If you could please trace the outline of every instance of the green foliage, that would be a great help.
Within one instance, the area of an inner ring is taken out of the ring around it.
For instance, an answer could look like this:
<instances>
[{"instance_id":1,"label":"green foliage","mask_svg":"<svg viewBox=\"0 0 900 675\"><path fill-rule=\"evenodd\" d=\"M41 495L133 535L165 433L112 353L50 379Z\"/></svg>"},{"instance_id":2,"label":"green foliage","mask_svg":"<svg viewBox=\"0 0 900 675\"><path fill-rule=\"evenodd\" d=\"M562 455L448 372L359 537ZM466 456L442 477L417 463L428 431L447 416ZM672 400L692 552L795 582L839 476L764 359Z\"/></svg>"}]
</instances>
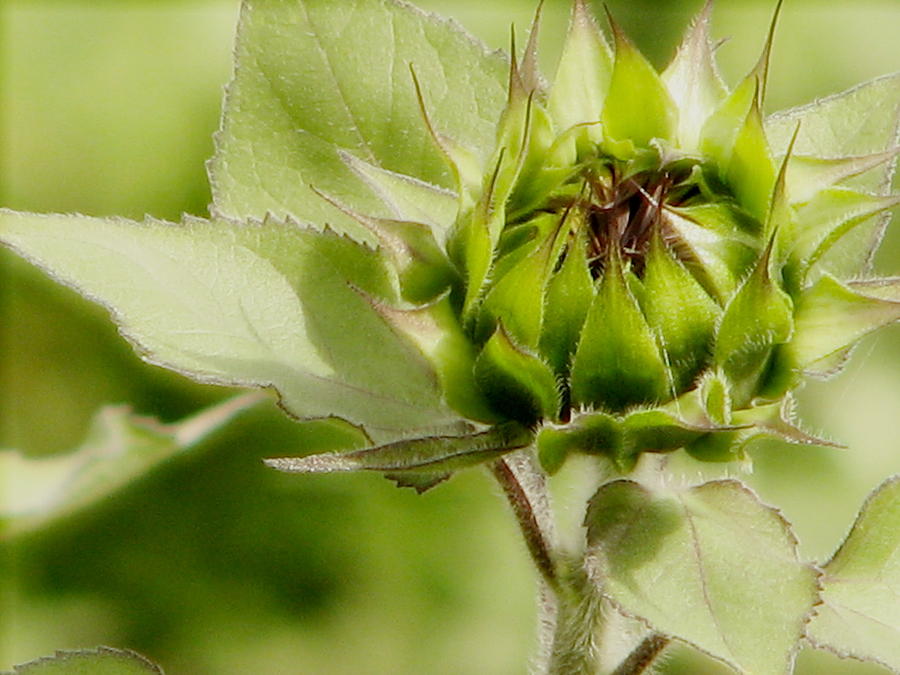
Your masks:
<instances>
[{"instance_id":1,"label":"green foliage","mask_svg":"<svg viewBox=\"0 0 900 675\"><path fill-rule=\"evenodd\" d=\"M896 600L900 590L900 477L895 476L884 483L870 495L845 541L834 556L824 567L822 605L816 608L816 614L807 632L813 644L845 656L878 662L895 671L900 669L900 655L897 648L900 631L900 608Z\"/></svg>"},{"instance_id":2,"label":"green foliage","mask_svg":"<svg viewBox=\"0 0 900 675\"><path fill-rule=\"evenodd\" d=\"M489 147L504 96L505 62L452 24L391 0L356 0L339 4L310 0L299 2L280 1L244 6L238 28L235 76L227 91L222 128L217 136L217 150L210 167L215 213L234 218L292 217L320 226L324 224L365 237L357 224L313 193L312 186L370 214L380 204L341 157L342 150L374 165L434 184L453 188L452 178L422 119L410 68L411 63L424 87L422 92L436 130L457 140L463 146L477 150Z\"/></svg>"},{"instance_id":3,"label":"green foliage","mask_svg":"<svg viewBox=\"0 0 900 675\"><path fill-rule=\"evenodd\" d=\"M650 489L629 481L617 481L604 485L591 500L587 514L588 570L597 585L627 614L643 618L656 631L682 639L743 672L766 675L786 672L818 591L815 571L797 559L796 542L786 521L774 510L761 504L748 489L736 481L712 482L685 490Z\"/></svg>"},{"instance_id":4,"label":"green foliage","mask_svg":"<svg viewBox=\"0 0 900 675\"><path fill-rule=\"evenodd\" d=\"M896 480L871 497L851 534L819 579L815 565L801 561L790 524L736 480L687 485L647 457L685 449L692 458L716 463L744 459L749 441L769 435L799 445L826 445L792 420L792 392L806 374L831 375L862 336L900 319L897 279L859 280L896 198L886 194L896 155L900 78L887 77L804 108L763 119L771 33L756 68L730 93L717 73L706 5L667 69L658 71L612 21L613 51L582 1L576 0L555 83L548 87L538 72L538 13L523 55L492 53L455 25L395 0L271 0L242 6L232 80L210 169L212 218L184 217L181 222L35 214L0 209L0 241L60 281L106 308L143 358L205 383L273 389L286 413L310 425L304 456L268 460L267 465L293 474L367 470L424 493L460 469L486 464L505 490L556 608L542 623L557 628L541 661L547 673L569 674L562 653L588 664L594 631L616 624L609 616L616 610L652 629L647 644L687 643L741 672L775 674L790 670L804 631L814 644L897 668L892 649L900 620L883 599L896 591ZM0 452L0 469L27 479L3 497L2 536L35 531L102 499L194 444L261 396L252 393L175 424L148 423L121 409L104 409L86 442L68 455L45 459ZM609 475L591 485L586 542L565 551L553 536L544 480L577 454L588 456ZM138 664L125 653L101 649L22 666L15 672L65 672L83 659Z\"/></svg>"},{"instance_id":5,"label":"green foliage","mask_svg":"<svg viewBox=\"0 0 900 675\"><path fill-rule=\"evenodd\" d=\"M162 675L162 670L141 656L131 651L101 647L95 650L59 651L52 657L46 657L15 667L11 675Z\"/></svg>"},{"instance_id":6,"label":"green foliage","mask_svg":"<svg viewBox=\"0 0 900 675\"><path fill-rule=\"evenodd\" d=\"M14 450L0 450L0 475L15 477L0 496L0 541L40 527L100 501L174 456L192 448L210 434L228 423L240 412L266 399L262 393L248 393L212 407L176 424L163 425L156 420L138 417L125 407L106 407L98 413L86 438L76 449L68 453L46 457L30 458Z\"/></svg>"}]
</instances>

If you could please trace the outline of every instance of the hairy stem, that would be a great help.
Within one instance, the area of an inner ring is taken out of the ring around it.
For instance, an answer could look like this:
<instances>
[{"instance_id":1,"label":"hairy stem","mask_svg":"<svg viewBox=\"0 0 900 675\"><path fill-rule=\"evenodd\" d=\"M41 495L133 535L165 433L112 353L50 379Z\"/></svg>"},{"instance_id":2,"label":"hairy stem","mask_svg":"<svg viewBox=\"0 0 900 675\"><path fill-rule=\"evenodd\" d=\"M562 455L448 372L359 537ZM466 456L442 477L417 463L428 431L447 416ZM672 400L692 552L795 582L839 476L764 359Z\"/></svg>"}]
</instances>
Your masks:
<instances>
[{"instance_id":1,"label":"hairy stem","mask_svg":"<svg viewBox=\"0 0 900 675\"><path fill-rule=\"evenodd\" d=\"M517 453L517 456L502 458L491 464L491 471L502 488L522 532L528 550L542 578L551 589L557 589L559 585L556 567L551 550L553 545L554 533L549 504L543 477L524 453Z\"/></svg>"},{"instance_id":2,"label":"hairy stem","mask_svg":"<svg viewBox=\"0 0 900 675\"><path fill-rule=\"evenodd\" d=\"M573 566L558 596L558 617L547 674L552 675L592 675L597 669L596 629L601 616L600 612L601 598L594 590L590 581L581 566Z\"/></svg>"},{"instance_id":3,"label":"hairy stem","mask_svg":"<svg viewBox=\"0 0 900 675\"><path fill-rule=\"evenodd\" d=\"M654 661L670 642L670 638L657 634L651 634L643 640L627 658L615 670L612 675L639 675L647 670L651 666Z\"/></svg>"},{"instance_id":4,"label":"hairy stem","mask_svg":"<svg viewBox=\"0 0 900 675\"><path fill-rule=\"evenodd\" d=\"M491 471L503 490L519 526L531 557L540 574L540 583L538 591L538 651L533 664L536 673L547 673L560 614L560 585L556 561L557 548L555 527L544 475L537 465L531 452L526 449L511 454L491 464Z\"/></svg>"}]
</instances>

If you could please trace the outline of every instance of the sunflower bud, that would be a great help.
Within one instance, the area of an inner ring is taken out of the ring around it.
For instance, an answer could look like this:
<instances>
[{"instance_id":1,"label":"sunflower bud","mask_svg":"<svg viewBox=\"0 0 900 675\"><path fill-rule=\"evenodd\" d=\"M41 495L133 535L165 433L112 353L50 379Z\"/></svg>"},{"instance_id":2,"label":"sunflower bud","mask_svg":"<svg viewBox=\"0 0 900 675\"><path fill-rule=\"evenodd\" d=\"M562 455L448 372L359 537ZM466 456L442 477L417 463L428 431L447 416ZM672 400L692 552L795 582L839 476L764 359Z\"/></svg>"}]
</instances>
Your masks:
<instances>
[{"instance_id":1,"label":"sunflower bud","mask_svg":"<svg viewBox=\"0 0 900 675\"><path fill-rule=\"evenodd\" d=\"M493 425L514 422L534 432L543 467L553 473L571 452L607 455L621 470L629 470L641 453L685 449L699 459L725 461L740 458L748 440L765 433L799 443L822 443L790 423L791 394L807 372L828 374L861 335L900 318L900 281L842 283L816 264L853 227L897 203L897 198L873 196L848 186L847 179L893 159L894 152L846 159L793 156L793 141L780 158L771 152L761 112L771 34L758 64L731 93L716 73L708 31L709 5L695 21L671 65L660 75L611 20L613 43L611 48L581 0L577 0L554 84L547 89L536 70L537 18L522 60L512 57L507 105L498 124L496 147L480 174L474 151L460 147L431 124L421 90L422 113L458 184L458 215L447 233L419 224L361 218L393 257L401 294L412 306L381 308L382 316L415 342L435 366L449 405L473 422Z\"/></svg>"}]
</instances>

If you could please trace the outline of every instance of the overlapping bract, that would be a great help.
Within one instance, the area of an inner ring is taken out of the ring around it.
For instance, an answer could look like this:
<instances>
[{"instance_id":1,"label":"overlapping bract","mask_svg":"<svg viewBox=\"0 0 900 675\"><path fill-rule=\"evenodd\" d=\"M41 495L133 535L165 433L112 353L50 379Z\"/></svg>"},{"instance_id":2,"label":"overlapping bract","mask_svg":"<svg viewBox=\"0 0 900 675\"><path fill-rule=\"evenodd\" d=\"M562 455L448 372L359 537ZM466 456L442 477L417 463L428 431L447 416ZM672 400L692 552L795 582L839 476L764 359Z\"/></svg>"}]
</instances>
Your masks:
<instances>
[{"instance_id":1,"label":"overlapping bract","mask_svg":"<svg viewBox=\"0 0 900 675\"><path fill-rule=\"evenodd\" d=\"M786 146L771 149L762 110L771 33L758 64L730 93L717 74L709 34L709 6L698 16L670 66L659 75L611 19L614 48L610 48L583 1L576 2L555 83L547 89L536 70L537 18L521 63L512 56L507 103L498 123L496 149L478 175L473 169L475 155L445 136L430 119L427 97L418 91L427 125L456 177L459 209L450 230L355 215L374 233L393 262L403 297L416 306L381 310L388 321L415 341L434 363L449 404L466 418L487 424L510 419L534 430L544 468L554 472L572 450L607 455L624 471L644 452L665 452L684 447L697 458L718 461L739 458L748 440L770 434L795 443L827 443L804 433L790 421L791 393L808 373L830 375L861 336L900 317L900 284L895 280L841 282L829 273L829 253L848 233L876 218L899 200L859 189L853 180L888 175L897 151L887 147L867 156L821 157L796 152L799 119Z\"/></svg>"},{"instance_id":2,"label":"overlapping bract","mask_svg":"<svg viewBox=\"0 0 900 675\"><path fill-rule=\"evenodd\" d=\"M212 220L188 219L182 224L0 212L0 239L52 274L105 305L147 359L204 381L275 388L286 410L299 418L336 416L356 425L355 435L383 451L356 454L353 461L297 460L281 465L296 470L364 468L413 476L403 482L426 488L451 471L536 441L544 467L552 472L574 451L605 455L627 471L641 454L683 448L701 459L730 460L758 434L773 434L801 444L819 442L790 424L791 392L808 372L825 376L839 368L853 344L869 331L900 318L900 281L859 279L862 261L845 243L868 252L876 245L882 214L898 200L884 194L896 154L900 76L883 78L844 95L765 120L761 115L770 43L749 75L730 92L717 75L709 34L709 6L696 20L670 66L659 74L613 23L611 47L582 0L577 0L554 83L548 86L537 70L537 21L521 59L490 53L457 27L393 0L273 0L242 9L235 70L210 171L214 197ZM853 105L870 111L870 118L842 125ZM350 50L346 37L364 33Z\"/></svg>"}]
</instances>

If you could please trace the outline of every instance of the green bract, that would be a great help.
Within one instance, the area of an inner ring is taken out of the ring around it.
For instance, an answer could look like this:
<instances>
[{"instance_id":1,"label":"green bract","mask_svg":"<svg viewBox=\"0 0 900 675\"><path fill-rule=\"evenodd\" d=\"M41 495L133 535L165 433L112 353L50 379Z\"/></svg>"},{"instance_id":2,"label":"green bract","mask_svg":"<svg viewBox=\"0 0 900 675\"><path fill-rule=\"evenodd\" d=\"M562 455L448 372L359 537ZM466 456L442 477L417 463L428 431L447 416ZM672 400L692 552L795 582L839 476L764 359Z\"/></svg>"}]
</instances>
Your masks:
<instances>
[{"instance_id":1,"label":"green bract","mask_svg":"<svg viewBox=\"0 0 900 675\"><path fill-rule=\"evenodd\" d=\"M709 36L709 6L698 16L671 64L659 74L612 21L610 46L582 0L577 0L554 83L548 86L537 70L537 19L522 58L489 53L456 26L392 0L273 0L243 6L234 73L210 171L214 197L211 220L188 218L181 224L0 212L0 239L62 280L109 307L126 335L148 359L204 381L274 388L287 412L299 418L335 417L358 442L351 454L278 460L277 467L294 471L378 470L422 490L456 470L535 443L544 468L552 473L574 452L605 456L624 472L644 453L684 449L699 460L726 461L740 458L749 439L771 434L796 443L819 443L790 422L791 394L807 374L830 375L862 335L900 318L900 279L862 280L864 262L878 241L884 213L899 200L883 194L894 161L900 77L883 78L850 93L765 120L762 113L770 38L751 73L730 92L717 73ZM835 121L871 108L870 118L844 131ZM348 50L347 35L366 36Z\"/></svg>"},{"instance_id":2,"label":"green bract","mask_svg":"<svg viewBox=\"0 0 900 675\"><path fill-rule=\"evenodd\" d=\"M536 71L537 20L520 64L514 53L509 70L507 100L497 125L495 146L475 174L478 150L446 134L429 112L429 98L416 78L424 122L456 181L457 209L451 226L425 219L400 222L343 209L371 232L392 265L402 305L371 302L398 332L409 337L432 363L449 406L479 425L516 422L534 432L543 467L553 473L571 452L607 455L621 470L629 470L642 453L684 449L701 460L725 461L740 458L749 439L774 434L794 443L821 443L790 423L791 394L807 372L830 374L853 343L869 331L900 318L900 281L841 282L828 274L827 255L845 234L898 202L897 198L874 195L851 186L851 179L867 172L886 171L895 151L850 158L807 156L793 152L800 120L785 147L772 150L761 112L771 34L759 63L731 93L717 75L708 33L709 5L697 19L671 65L659 75L611 19L614 47L610 48L582 1L577 1L554 85L547 87ZM389 210L395 187L369 170ZM278 466L309 471L309 460Z\"/></svg>"}]
</instances>

